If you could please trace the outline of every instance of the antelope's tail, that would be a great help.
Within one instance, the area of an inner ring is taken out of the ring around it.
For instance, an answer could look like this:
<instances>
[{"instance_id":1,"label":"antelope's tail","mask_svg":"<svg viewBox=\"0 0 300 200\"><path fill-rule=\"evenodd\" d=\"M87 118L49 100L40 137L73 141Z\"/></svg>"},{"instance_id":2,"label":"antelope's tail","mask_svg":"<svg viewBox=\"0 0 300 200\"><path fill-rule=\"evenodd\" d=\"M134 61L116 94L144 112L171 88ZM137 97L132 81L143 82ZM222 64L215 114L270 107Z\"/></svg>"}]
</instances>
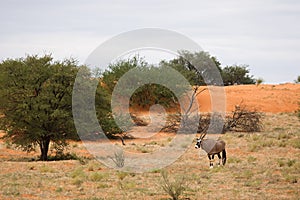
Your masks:
<instances>
[{"instance_id":1,"label":"antelope's tail","mask_svg":"<svg viewBox=\"0 0 300 200\"><path fill-rule=\"evenodd\" d=\"M226 161L226 152L225 148L222 152L222 164L225 165Z\"/></svg>"}]
</instances>

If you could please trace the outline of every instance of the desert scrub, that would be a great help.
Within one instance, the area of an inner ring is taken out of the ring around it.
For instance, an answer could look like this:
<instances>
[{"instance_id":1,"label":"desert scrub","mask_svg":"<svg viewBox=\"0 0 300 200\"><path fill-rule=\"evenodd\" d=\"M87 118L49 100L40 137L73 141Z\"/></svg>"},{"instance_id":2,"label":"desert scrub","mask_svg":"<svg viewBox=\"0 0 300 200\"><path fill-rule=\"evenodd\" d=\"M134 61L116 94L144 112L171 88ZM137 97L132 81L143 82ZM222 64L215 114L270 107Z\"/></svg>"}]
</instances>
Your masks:
<instances>
[{"instance_id":1,"label":"desert scrub","mask_svg":"<svg viewBox=\"0 0 300 200\"><path fill-rule=\"evenodd\" d=\"M300 149L300 138L297 138L291 141L292 148L293 147L299 149Z\"/></svg>"},{"instance_id":2,"label":"desert scrub","mask_svg":"<svg viewBox=\"0 0 300 200\"><path fill-rule=\"evenodd\" d=\"M55 169L54 169L48 165L44 164L40 167L39 171L42 173L55 173L56 172Z\"/></svg>"},{"instance_id":3,"label":"desert scrub","mask_svg":"<svg viewBox=\"0 0 300 200\"><path fill-rule=\"evenodd\" d=\"M93 160L89 162L87 166L87 170L89 171L93 171L102 169L101 166L98 161L95 161Z\"/></svg>"},{"instance_id":4,"label":"desert scrub","mask_svg":"<svg viewBox=\"0 0 300 200\"><path fill-rule=\"evenodd\" d=\"M178 200L180 195L182 195L185 190L187 190L188 182L184 176L179 176L172 179L169 176L167 171L163 170L161 173L162 178L162 182L160 184L161 188L170 196L171 196L173 200Z\"/></svg>"},{"instance_id":5,"label":"desert scrub","mask_svg":"<svg viewBox=\"0 0 300 200\"><path fill-rule=\"evenodd\" d=\"M101 181L103 179L107 178L108 176L108 174L104 173L96 172L92 172L89 176L89 180L94 182Z\"/></svg>"},{"instance_id":6,"label":"desert scrub","mask_svg":"<svg viewBox=\"0 0 300 200\"><path fill-rule=\"evenodd\" d=\"M83 167L78 167L70 173L71 178L74 178L72 179L77 178L86 178L86 174L83 169Z\"/></svg>"},{"instance_id":7,"label":"desert scrub","mask_svg":"<svg viewBox=\"0 0 300 200\"><path fill-rule=\"evenodd\" d=\"M239 158L235 157L231 157L229 158L228 159L228 163L232 163L235 164L240 163L243 161Z\"/></svg>"},{"instance_id":8,"label":"desert scrub","mask_svg":"<svg viewBox=\"0 0 300 200\"><path fill-rule=\"evenodd\" d=\"M119 171L118 173L117 171L117 176L119 180L123 180L125 177L129 175L129 173L121 171Z\"/></svg>"},{"instance_id":9,"label":"desert scrub","mask_svg":"<svg viewBox=\"0 0 300 200\"><path fill-rule=\"evenodd\" d=\"M125 158L123 150L121 150L123 149L119 150L114 153L114 157L110 157L110 158L115 164L117 168L122 168L124 166L125 162Z\"/></svg>"}]
</instances>

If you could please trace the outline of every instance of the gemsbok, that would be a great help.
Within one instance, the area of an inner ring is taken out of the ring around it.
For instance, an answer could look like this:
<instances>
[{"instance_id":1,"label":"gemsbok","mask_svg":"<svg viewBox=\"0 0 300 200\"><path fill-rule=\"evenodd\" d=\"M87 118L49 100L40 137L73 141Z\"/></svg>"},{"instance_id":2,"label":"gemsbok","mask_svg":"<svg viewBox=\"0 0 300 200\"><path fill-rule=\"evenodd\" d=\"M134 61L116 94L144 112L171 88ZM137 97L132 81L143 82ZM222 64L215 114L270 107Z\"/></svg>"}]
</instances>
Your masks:
<instances>
[{"instance_id":1,"label":"gemsbok","mask_svg":"<svg viewBox=\"0 0 300 200\"><path fill-rule=\"evenodd\" d=\"M219 159L218 166L220 166L220 160L222 160L222 165L225 165L226 161L226 156L225 143L223 140L205 139L204 138L206 134L205 132L205 134L201 134L199 138L197 138L197 142L195 146L196 149L201 148L207 153L210 163L210 168L213 168L214 158L215 155L217 155ZM220 155L221 153L222 151L222 156Z\"/></svg>"}]
</instances>

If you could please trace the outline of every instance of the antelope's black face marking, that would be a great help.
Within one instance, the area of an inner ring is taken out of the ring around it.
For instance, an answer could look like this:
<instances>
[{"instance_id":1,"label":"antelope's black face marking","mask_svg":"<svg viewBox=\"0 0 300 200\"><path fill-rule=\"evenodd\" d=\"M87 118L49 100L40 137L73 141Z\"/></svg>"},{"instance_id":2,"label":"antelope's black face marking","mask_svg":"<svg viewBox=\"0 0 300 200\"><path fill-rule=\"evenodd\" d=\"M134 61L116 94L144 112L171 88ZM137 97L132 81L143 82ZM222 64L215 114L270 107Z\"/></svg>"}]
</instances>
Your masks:
<instances>
[{"instance_id":1,"label":"antelope's black face marking","mask_svg":"<svg viewBox=\"0 0 300 200\"><path fill-rule=\"evenodd\" d=\"M196 142L195 146L196 149L200 148L202 140L201 139L197 139L197 144Z\"/></svg>"}]
</instances>

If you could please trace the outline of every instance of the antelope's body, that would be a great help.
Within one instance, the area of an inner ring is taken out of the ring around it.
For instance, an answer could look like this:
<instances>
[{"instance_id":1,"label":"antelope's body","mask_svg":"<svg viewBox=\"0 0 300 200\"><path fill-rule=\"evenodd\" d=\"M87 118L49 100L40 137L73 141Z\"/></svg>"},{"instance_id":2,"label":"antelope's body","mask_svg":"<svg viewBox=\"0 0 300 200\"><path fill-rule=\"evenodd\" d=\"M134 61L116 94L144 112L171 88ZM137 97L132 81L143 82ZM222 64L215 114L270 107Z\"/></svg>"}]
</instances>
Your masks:
<instances>
[{"instance_id":1,"label":"antelope's body","mask_svg":"<svg viewBox=\"0 0 300 200\"><path fill-rule=\"evenodd\" d=\"M199 139L197 137L197 142L195 146L196 149L201 148L207 153L210 163L210 167L213 168L214 156L217 155L219 159L219 161L218 165L220 165L220 160L222 160L222 164L225 165L226 161L226 157L225 142L222 140L204 139L205 133L202 137L201 135ZM222 152L222 157L221 155Z\"/></svg>"}]
</instances>

